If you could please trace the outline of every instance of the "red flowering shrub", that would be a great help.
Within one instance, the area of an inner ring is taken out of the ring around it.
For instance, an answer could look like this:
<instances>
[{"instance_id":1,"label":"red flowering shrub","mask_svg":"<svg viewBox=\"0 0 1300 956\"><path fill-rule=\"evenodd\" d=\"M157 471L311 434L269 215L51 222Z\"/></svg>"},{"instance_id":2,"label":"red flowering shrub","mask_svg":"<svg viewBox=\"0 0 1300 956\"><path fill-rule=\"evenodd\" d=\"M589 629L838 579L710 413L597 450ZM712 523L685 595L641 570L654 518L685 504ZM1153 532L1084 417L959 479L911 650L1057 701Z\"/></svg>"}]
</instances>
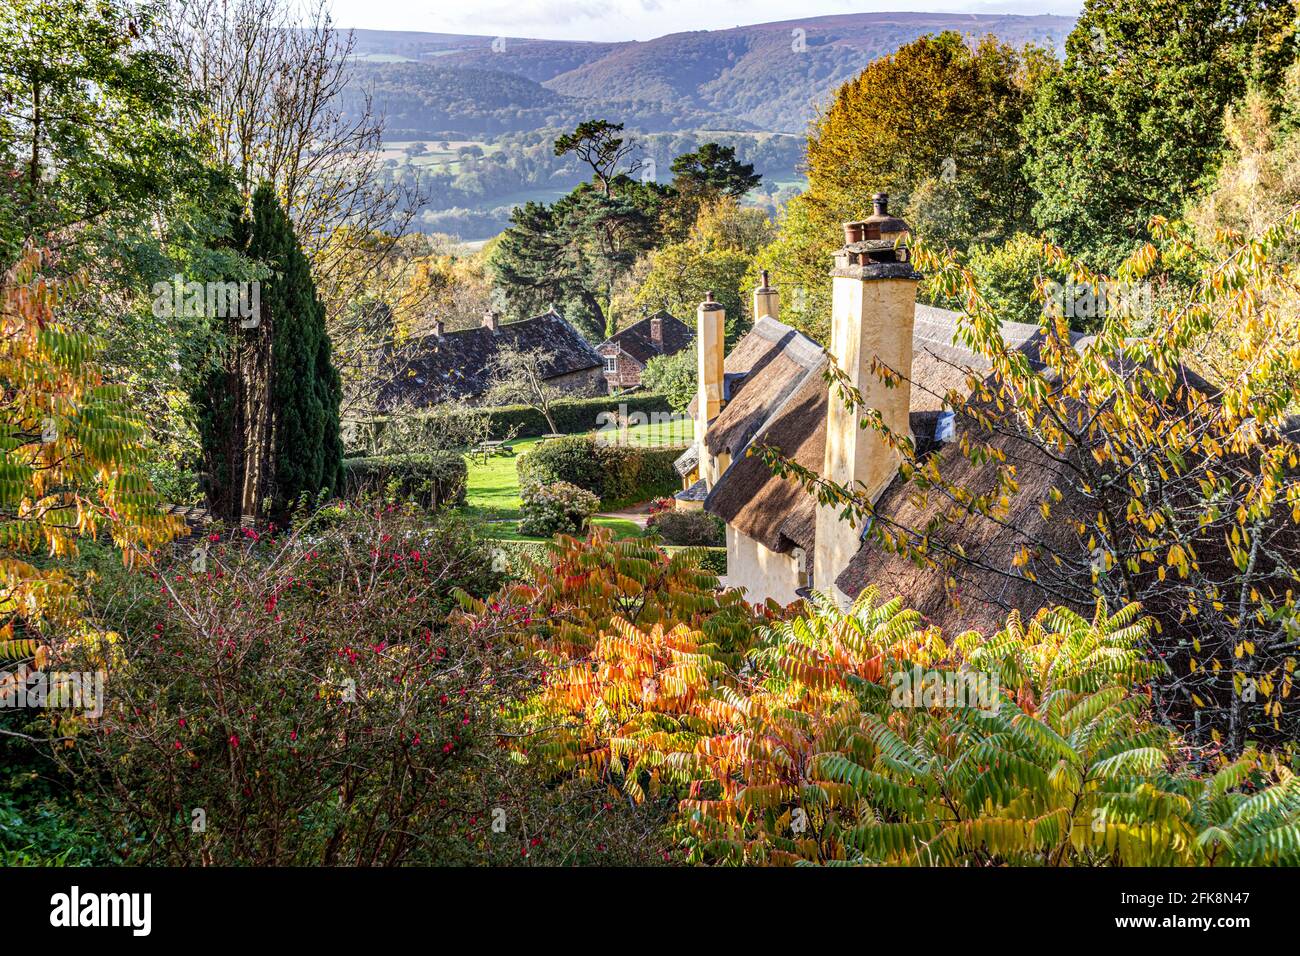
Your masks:
<instances>
[{"instance_id":1,"label":"red flowering shrub","mask_svg":"<svg viewBox=\"0 0 1300 956\"><path fill-rule=\"evenodd\" d=\"M102 578L92 603L122 636L114 648L70 648L60 667L97 657L110 661L103 714L55 756L77 779L85 810L119 860L128 863L273 865L463 863L661 862L642 825L623 806L610 806L602 788L549 784L516 763L499 735L507 706L537 686L539 669L507 636L504 621L492 626L451 625L446 619L455 586L483 595L498 584L488 547L458 518L387 508L377 512L336 504L288 538L274 538L247 531L199 543L199 550L160 573Z\"/></svg>"}]
</instances>

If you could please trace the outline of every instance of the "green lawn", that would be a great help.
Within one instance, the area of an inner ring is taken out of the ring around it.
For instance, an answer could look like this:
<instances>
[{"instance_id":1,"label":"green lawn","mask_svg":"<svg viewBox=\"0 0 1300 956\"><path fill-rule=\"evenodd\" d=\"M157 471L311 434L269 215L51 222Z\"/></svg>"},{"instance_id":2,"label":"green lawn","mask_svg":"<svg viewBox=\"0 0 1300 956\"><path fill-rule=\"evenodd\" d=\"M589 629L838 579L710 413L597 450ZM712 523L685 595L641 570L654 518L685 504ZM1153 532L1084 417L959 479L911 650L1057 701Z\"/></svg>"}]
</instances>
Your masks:
<instances>
[{"instance_id":1,"label":"green lawn","mask_svg":"<svg viewBox=\"0 0 1300 956\"><path fill-rule=\"evenodd\" d=\"M669 421L640 425L629 428L624 432L610 431L608 436L617 436L621 440L624 436L629 443L648 446L677 445L688 445L694 440L694 422L688 418L676 418Z\"/></svg>"},{"instance_id":2,"label":"green lawn","mask_svg":"<svg viewBox=\"0 0 1300 956\"><path fill-rule=\"evenodd\" d=\"M521 501L516 463L519 455L538 443L538 438L523 438L509 443L514 455L499 454L489 458L485 464L481 459L470 460L465 511L468 515L484 522L491 537L507 540L537 540L518 535L516 529ZM635 444L651 446L689 443L693 439L692 423L688 420L676 420L668 422L643 425L625 430L626 440ZM598 516L592 519L595 525L612 528L618 537L638 535L642 529L633 521Z\"/></svg>"}]
</instances>

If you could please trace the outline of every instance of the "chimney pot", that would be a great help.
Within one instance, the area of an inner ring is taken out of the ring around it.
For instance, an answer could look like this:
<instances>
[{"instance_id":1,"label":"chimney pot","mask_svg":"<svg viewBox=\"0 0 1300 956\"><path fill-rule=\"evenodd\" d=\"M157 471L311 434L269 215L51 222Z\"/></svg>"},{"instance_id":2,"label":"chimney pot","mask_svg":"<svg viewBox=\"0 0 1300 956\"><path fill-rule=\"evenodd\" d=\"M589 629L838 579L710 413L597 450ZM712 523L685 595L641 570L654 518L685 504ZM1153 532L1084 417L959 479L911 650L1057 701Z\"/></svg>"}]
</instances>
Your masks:
<instances>
[{"instance_id":1,"label":"chimney pot","mask_svg":"<svg viewBox=\"0 0 1300 956\"><path fill-rule=\"evenodd\" d=\"M433 328L434 335L441 338L444 334L444 323L442 319L438 319L434 321Z\"/></svg>"},{"instance_id":2,"label":"chimney pot","mask_svg":"<svg viewBox=\"0 0 1300 956\"><path fill-rule=\"evenodd\" d=\"M888 216L888 194L882 192L874 194L872 199L873 205L873 213L877 216Z\"/></svg>"}]
</instances>

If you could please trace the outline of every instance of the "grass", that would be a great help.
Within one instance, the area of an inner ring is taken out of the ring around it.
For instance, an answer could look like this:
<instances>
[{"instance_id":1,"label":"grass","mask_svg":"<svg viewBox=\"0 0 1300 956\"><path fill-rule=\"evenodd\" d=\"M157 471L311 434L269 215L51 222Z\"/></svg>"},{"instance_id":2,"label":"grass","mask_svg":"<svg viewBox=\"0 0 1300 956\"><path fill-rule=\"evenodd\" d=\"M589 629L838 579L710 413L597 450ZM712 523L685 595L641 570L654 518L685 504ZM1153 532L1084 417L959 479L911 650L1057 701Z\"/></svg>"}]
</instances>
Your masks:
<instances>
[{"instance_id":1,"label":"grass","mask_svg":"<svg viewBox=\"0 0 1300 956\"><path fill-rule=\"evenodd\" d=\"M536 438L523 438L508 443L514 454L499 454L484 460L470 460L465 514L484 523L489 536L503 540L543 540L519 535L516 530L522 504L516 464L518 457L540 441ZM634 426L618 434L620 438L639 445L654 446L688 443L693 437L693 425L690 420L674 420ZM594 525L611 528L618 537L639 535L642 529L633 521L619 518L596 516L591 520Z\"/></svg>"}]
</instances>

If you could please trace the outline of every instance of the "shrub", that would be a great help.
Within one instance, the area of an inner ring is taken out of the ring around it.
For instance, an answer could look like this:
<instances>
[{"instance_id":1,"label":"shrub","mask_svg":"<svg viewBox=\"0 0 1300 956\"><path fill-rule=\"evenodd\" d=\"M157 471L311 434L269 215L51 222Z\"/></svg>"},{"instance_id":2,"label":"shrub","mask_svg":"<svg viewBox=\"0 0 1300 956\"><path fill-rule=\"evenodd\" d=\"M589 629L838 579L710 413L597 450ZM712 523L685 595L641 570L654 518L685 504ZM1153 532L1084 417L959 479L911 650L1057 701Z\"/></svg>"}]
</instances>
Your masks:
<instances>
[{"instance_id":1,"label":"shrub","mask_svg":"<svg viewBox=\"0 0 1300 956\"><path fill-rule=\"evenodd\" d=\"M431 453L345 459L344 464L345 488L348 495L381 495L393 500L411 500L431 509L465 502L468 476L468 467L462 455L452 452Z\"/></svg>"},{"instance_id":2,"label":"shrub","mask_svg":"<svg viewBox=\"0 0 1300 956\"><path fill-rule=\"evenodd\" d=\"M562 656L582 658L600 632L609 628L617 616L646 627L659 622L670 628L681 623L702 630L722 654L732 655L748 646L756 624L768 619L767 612L750 609L739 590L719 590L717 576L702 567L700 558L706 549L663 549L640 537L616 539L608 528L595 528L587 541L564 536L530 549L530 573L521 581L508 583L486 601L459 594L467 619L479 628L504 617L523 641ZM537 607L540 596L545 596L545 607Z\"/></svg>"},{"instance_id":3,"label":"shrub","mask_svg":"<svg viewBox=\"0 0 1300 956\"><path fill-rule=\"evenodd\" d=\"M521 486L566 482L603 497L606 480L604 466L593 437L585 435L575 435L551 440L532 448L516 460L516 468Z\"/></svg>"},{"instance_id":4,"label":"shrub","mask_svg":"<svg viewBox=\"0 0 1300 956\"><path fill-rule=\"evenodd\" d=\"M1018 233L1000 245L976 246L970 250L969 265L990 305L1002 320L1036 324L1043 320L1044 304L1035 294L1035 282L1041 278L1051 281L1064 282L1066 270L1051 264L1044 253L1042 241L1023 233Z\"/></svg>"},{"instance_id":5,"label":"shrub","mask_svg":"<svg viewBox=\"0 0 1300 956\"><path fill-rule=\"evenodd\" d=\"M870 587L847 613L819 594L808 614L767 627L739 669L726 663L704 634L687 626L637 625L616 620L580 668L557 672L535 699L536 723L586 720L587 733L555 741L557 754L585 743L572 764L583 779L608 780L635 799L678 793L678 829L694 862L789 864L804 862L891 865L1288 865L1300 861L1300 780L1282 762L1252 754L1204 773L1192 764L1175 733L1151 720L1146 684L1164 669L1141 653L1152 626L1133 604L1110 616L1102 607L1091 621L1063 608L1044 609L1027 624L1014 611L996 636L965 633L947 642L897 599L881 604ZM600 738L602 711L578 702L608 701L618 738Z\"/></svg>"},{"instance_id":6,"label":"shrub","mask_svg":"<svg viewBox=\"0 0 1300 956\"><path fill-rule=\"evenodd\" d=\"M589 434L555 439L532 449L518 459L516 466L522 485L537 483L567 482L597 494L606 508L644 500L670 492L681 482L672 464L684 449L647 447L604 443Z\"/></svg>"},{"instance_id":7,"label":"shrub","mask_svg":"<svg viewBox=\"0 0 1300 956\"><path fill-rule=\"evenodd\" d=\"M717 547L725 545L725 524L716 516L701 510L676 509L652 515L647 522L646 533L660 536L665 543L671 545Z\"/></svg>"},{"instance_id":8,"label":"shrub","mask_svg":"<svg viewBox=\"0 0 1300 956\"><path fill-rule=\"evenodd\" d=\"M535 565L546 560L547 550L547 542L511 540L496 540L491 543L493 554L493 569L511 580L527 579L531 576Z\"/></svg>"},{"instance_id":9,"label":"shrub","mask_svg":"<svg viewBox=\"0 0 1300 956\"><path fill-rule=\"evenodd\" d=\"M650 359L645 365L641 377L642 386L653 392L663 394L669 406L676 412L685 412L697 391L697 357L695 348L689 347L669 356L658 356Z\"/></svg>"},{"instance_id":10,"label":"shrub","mask_svg":"<svg viewBox=\"0 0 1300 956\"><path fill-rule=\"evenodd\" d=\"M700 569L716 575L720 577L726 575L728 568L726 547L697 547L684 548L673 546L665 546L665 552L672 555L680 551L687 551Z\"/></svg>"},{"instance_id":11,"label":"shrub","mask_svg":"<svg viewBox=\"0 0 1300 956\"><path fill-rule=\"evenodd\" d=\"M445 452L466 452L493 437L491 419L483 409L458 403L449 402L424 411L404 410L382 417L348 422L348 447L357 449L355 457L383 456ZM516 435L508 431L495 437L508 441Z\"/></svg>"},{"instance_id":12,"label":"shrub","mask_svg":"<svg viewBox=\"0 0 1300 956\"><path fill-rule=\"evenodd\" d=\"M530 536L547 537L557 534L571 534L585 532L591 516L599 510L600 501L594 494L568 482L558 481L546 484L530 484L523 489L522 496L521 518L518 525L519 533Z\"/></svg>"},{"instance_id":13,"label":"shrub","mask_svg":"<svg viewBox=\"0 0 1300 956\"><path fill-rule=\"evenodd\" d=\"M319 535L310 524L287 539L258 538L252 531L229 541L209 541L205 566L189 558L162 574L119 577L97 608L122 634L114 646L81 643L70 647L58 667L108 670L104 715L81 731L74 748L55 747L52 755L86 784L81 808L122 862L221 865L391 864L458 860L477 854L465 831L475 826L489 838L492 813L522 781L496 745L495 722L516 687L533 680L534 667L514 649L445 622L454 586L485 594L496 582L489 551L461 518L440 515L433 523L407 509L352 510L347 521Z\"/></svg>"},{"instance_id":14,"label":"shrub","mask_svg":"<svg viewBox=\"0 0 1300 956\"><path fill-rule=\"evenodd\" d=\"M551 406L551 412L560 434L581 434L599 428L601 413L618 411L624 405L628 413L668 413L672 411L666 396L651 392L639 392L633 394L558 401ZM477 406L473 415L486 417L488 434L492 439L507 440L517 437L538 437L551 431L543 415L535 409L524 405ZM422 435L429 431L420 421L427 416L436 419L447 413L436 409L432 411L379 417L360 423L365 436L381 435L386 429L398 429L402 434ZM372 437L359 438L367 443L378 440Z\"/></svg>"}]
</instances>

